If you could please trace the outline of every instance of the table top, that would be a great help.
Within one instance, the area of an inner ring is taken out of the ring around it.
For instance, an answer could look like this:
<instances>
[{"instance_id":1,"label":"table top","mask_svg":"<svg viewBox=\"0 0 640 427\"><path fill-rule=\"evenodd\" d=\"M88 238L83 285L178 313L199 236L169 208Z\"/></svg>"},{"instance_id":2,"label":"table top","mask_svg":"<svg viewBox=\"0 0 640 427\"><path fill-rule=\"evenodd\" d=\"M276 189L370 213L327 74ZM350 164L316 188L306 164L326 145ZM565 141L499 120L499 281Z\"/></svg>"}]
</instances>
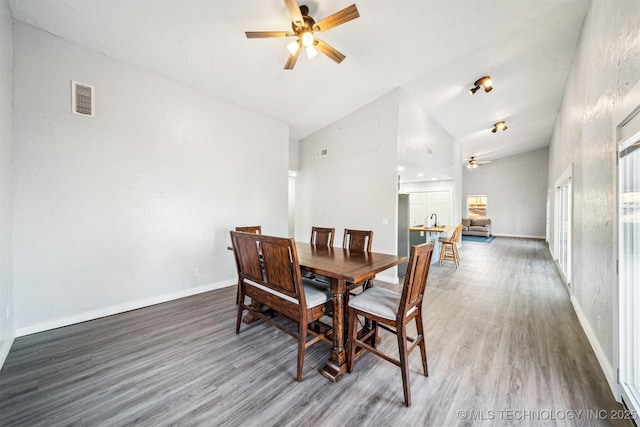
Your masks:
<instances>
[{"instance_id":1,"label":"table top","mask_svg":"<svg viewBox=\"0 0 640 427\"><path fill-rule=\"evenodd\" d=\"M371 278L380 272L407 261L406 257L373 252L352 252L346 249L323 246L317 246L304 242L296 242L296 246L300 265L302 269L332 278L343 279L349 283L358 283L366 279Z\"/></svg>"}]
</instances>

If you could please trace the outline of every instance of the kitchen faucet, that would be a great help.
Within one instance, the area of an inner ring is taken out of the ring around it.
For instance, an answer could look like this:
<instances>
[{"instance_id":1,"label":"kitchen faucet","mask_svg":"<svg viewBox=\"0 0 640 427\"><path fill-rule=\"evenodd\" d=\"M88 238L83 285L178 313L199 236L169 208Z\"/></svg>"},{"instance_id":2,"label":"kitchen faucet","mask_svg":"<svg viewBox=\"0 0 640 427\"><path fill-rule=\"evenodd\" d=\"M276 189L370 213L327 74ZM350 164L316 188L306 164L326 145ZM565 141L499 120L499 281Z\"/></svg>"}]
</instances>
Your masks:
<instances>
[{"instance_id":1,"label":"kitchen faucet","mask_svg":"<svg viewBox=\"0 0 640 427\"><path fill-rule=\"evenodd\" d=\"M437 214L435 213L433 213L430 218L431 219L433 219L435 215L434 228L435 227L437 227Z\"/></svg>"}]
</instances>

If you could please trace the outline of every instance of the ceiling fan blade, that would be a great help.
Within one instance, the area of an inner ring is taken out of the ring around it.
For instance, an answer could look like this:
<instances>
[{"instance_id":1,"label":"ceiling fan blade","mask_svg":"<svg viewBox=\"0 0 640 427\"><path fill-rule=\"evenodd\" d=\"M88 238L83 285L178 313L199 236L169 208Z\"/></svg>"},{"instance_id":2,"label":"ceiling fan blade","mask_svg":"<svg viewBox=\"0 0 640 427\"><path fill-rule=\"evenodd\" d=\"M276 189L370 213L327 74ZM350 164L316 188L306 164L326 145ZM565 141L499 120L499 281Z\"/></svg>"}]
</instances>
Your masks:
<instances>
[{"instance_id":1,"label":"ceiling fan blade","mask_svg":"<svg viewBox=\"0 0 640 427\"><path fill-rule=\"evenodd\" d=\"M297 26L302 26L304 22L302 16L297 0L284 0L285 4L288 9L293 23Z\"/></svg>"},{"instance_id":2,"label":"ceiling fan blade","mask_svg":"<svg viewBox=\"0 0 640 427\"><path fill-rule=\"evenodd\" d=\"M321 32L337 26L354 19L359 17L359 13L355 3L321 20L314 25L313 29L317 32Z\"/></svg>"},{"instance_id":3,"label":"ceiling fan blade","mask_svg":"<svg viewBox=\"0 0 640 427\"><path fill-rule=\"evenodd\" d=\"M294 67L300 54L301 49L298 49L294 55L290 54L285 64L284 69L287 70L292 70Z\"/></svg>"},{"instance_id":4,"label":"ceiling fan blade","mask_svg":"<svg viewBox=\"0 0 640 427\"><path fill-rule=\"evenodd\" d=\"M346 56L329 45L321 40L316 38L314 43L314 47L319 51L327 56L338 64L342 62L346 57Z\"/></svg>"},{"instance_id":5,"label":"ceiling fan blade","mask_svg":"<svg viewBox=\"0 0 640 427\"><path fill-rule=\"evenodd\" d=\"M272 38L289 37L296 36L293 33L285 31L249 31L245 32L247 39L258 38Z\"/></svg>"}]
</instances>

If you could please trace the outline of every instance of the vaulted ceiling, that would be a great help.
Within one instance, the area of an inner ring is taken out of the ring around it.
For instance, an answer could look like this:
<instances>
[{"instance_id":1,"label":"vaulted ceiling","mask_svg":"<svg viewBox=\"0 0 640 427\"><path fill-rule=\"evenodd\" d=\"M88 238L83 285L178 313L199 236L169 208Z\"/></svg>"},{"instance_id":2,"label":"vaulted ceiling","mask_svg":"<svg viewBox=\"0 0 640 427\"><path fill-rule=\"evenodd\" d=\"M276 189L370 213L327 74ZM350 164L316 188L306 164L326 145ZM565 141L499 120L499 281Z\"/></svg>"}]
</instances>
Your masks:
<instances>
[{"instance_id":1,"label":"vaulted ceiling","mask_svg":"<svg viewBox=\"0 0 640 427\"><path fill-rule=\"evenodd\" d=\"M291 21L284 0L10 0L14 18L124 62L189 85L209 94L266 114L290 124L292 137L300 140L399 86L463 145L463 157L476 156L480 160L490 160L543 147L548 145L589 4L588 0L302 0L317 21L355 2L361 17L324 32L321 38L347 56L340 65L322 55L309 59L301 55L294 70L283 70L288 54L286 47L291 39L247 39L244 31L291 30ZM491 92L478 91L474 96L468 92L475 80L485 75L492 76L494 88ZM491 133L492 124L505 119L509 128L506 132Z\"/></svg>"}]
</instances>

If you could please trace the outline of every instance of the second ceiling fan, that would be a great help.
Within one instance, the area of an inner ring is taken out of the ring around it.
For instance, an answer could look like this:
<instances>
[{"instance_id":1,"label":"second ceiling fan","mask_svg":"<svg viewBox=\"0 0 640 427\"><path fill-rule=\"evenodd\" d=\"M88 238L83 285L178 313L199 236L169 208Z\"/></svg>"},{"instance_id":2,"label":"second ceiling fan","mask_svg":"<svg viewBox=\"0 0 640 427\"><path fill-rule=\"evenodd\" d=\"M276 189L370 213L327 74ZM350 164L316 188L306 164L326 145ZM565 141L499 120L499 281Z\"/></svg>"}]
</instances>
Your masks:
<instances>
[{"instance_id":1,"label":"second ceiling fan","mask_svg":"<svg viewBox=\"0 0 640 427\"><path fill-rule=\"evenodd\" d=\"M271 38L294 37L298 38L287 46L290 54L285 64L284 69L289 70L293 69L302 50L305 49L309 57L315 56L318 51L324 54L334 61L339 64L345 57L345 55L316 37L314 34L322 32L359 17L359 13L355 4L347 7L317 22L307 14L309 14L308 7L304 5L299 6L297 0L284 0L292 20L292 31L265 31L245 32L247 38Z\"/></svg>"},{"instance_id":2,"label":"second ceiling fan","mask_svg":"<svg viewBox=\"0 0 640 427\"><path fill-rule=\"evenodd\" d=\"M470 169L474 169L483 164L486 164L491 162L489 161L477 161L475 158L475 156L471 156L466 165L467 168Z\"/></svg>"}]
</instances>

